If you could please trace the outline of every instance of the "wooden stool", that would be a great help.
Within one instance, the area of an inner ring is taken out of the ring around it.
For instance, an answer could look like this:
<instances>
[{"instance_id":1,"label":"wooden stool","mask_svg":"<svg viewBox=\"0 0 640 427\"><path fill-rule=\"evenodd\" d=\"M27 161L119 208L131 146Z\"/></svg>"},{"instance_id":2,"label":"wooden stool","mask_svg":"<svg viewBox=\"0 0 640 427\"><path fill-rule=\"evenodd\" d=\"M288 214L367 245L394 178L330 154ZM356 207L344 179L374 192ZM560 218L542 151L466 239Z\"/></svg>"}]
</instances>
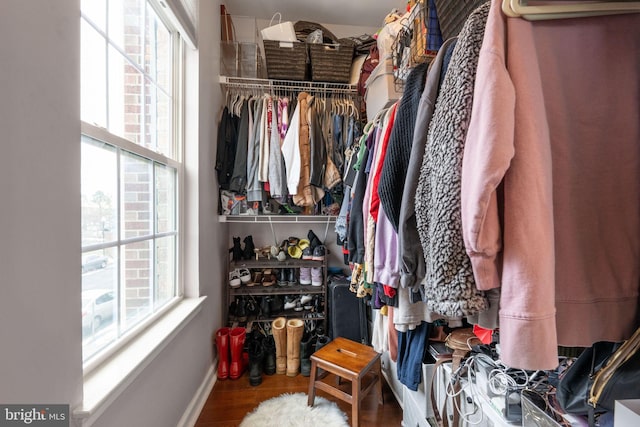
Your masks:
<instances>
[{"instance_id":1,"label":"wooden stool","mask_svg":"<svg viewBox=\"0 0 640 427\"><path fill-rule=\"evenodd\" d=\"M352 427L359 427L359 412L361 401L374 386L376 386L380 404L383 404L381 376L380 354L370 347L342 337L338 337L314 353L311 357L311 369L308 398L308 405L313 407L316 389L321 390L352 405ZM328 382L322 380L318 374L318 369L322 369L336 376L336 386L332 385ZM341 378L351 381L351 394L347 387L341 387Z\"/></svg>"}]
</instances>

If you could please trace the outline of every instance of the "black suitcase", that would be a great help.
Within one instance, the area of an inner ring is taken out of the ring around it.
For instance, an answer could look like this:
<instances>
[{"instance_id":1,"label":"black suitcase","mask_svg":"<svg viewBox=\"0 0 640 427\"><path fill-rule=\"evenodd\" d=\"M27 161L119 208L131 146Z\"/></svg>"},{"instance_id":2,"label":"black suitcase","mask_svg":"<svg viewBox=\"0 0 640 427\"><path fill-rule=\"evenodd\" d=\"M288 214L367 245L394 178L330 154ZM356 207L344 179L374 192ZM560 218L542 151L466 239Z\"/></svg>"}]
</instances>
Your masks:
<instances>
[{"instance_id":1,"label":"black suitcase","mask_svg":"<svg viewBox=\"0 0 640 427\"><path fill-rule=\"evenodd\" d=\"M328 330L331 338L342 337L370 346L370 323L369 306L364 298L358 298L349 288L350 284L348 279L343 276L330 276L328 279L328 301L329 299L328 312L329 319Z\"/></svg>"}]
</instances>

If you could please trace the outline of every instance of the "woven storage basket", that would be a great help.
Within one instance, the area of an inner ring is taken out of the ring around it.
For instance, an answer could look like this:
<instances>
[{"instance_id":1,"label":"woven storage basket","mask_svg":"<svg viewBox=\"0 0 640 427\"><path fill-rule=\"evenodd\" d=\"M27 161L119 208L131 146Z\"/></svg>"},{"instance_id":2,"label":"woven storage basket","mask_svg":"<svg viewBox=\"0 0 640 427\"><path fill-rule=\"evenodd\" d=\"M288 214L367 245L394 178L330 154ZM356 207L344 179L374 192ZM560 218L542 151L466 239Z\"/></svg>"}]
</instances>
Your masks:
<instances>
[{"instance_id":1,"label":"woven storage basket","mask_svg":"<svg viewBox=\"0 0 640 427\"><path fill-rule=\"evenodd\" d=\"M354 45L334 44L309 44L311 63L311 80L321 82L348 83L350 78L350 73L354 51Z\"/></svg>"},{"instance_id":2,"label":"woven storage basket","mask_svg":"<svg viewBox=\"0 0 640 427\"><path fill-rule=\"evenodd\" d=\"M435 5L443 40L446 40L459 34L468 17L476 8L485 3L488 0L435 0Z\"/></svg>"},{"instance_id":3,"label":"woven storage basket","mask_svg":"<svg viewBox=\"0 0 640 427\"><path fill-rule=\"evenodd\" d=\"M291 80L301 81L307 79L308 61L307 44L299 42L284 42L263 40L267 72L268 79Z\"/></svg>"}]
</instances>

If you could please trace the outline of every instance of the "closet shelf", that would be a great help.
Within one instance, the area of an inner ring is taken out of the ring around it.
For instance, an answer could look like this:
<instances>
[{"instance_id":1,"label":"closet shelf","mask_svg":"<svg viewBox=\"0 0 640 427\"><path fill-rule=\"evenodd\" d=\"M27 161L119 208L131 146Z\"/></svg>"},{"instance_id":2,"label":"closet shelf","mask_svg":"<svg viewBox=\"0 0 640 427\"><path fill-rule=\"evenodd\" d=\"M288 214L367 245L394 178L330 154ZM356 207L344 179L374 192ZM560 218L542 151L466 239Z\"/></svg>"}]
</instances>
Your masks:
<instances>
[{"instance_id":1,"label":"closet shelf","mask_svg":"<svg viewBox=\"0 0 640 427\"><path fill-rule=\"evenodd\" d=\"M249 90L272 91L282 90L299 92L304 91L315 93L347 94L352 95L357 94L357 85L353 85L341 83L278 80L221 76L219 82L223 87L232 88L237 88Z\"/></svg>"},{"instance_id":2,"label":"closet shelf","mask_svg":"<svg viewBox=\"0 0 640 427\"><path fill-rule=\"evenodd\" d=\"M240 223L298 223L321 224L335 222L337 217L336 216L318 215L219 215L219 222Z\"/></svg>"},{"instance_id":3,"label":"closet shelf","mask_svg":"<svg viewBox=\"0 0 640 427\"><path fill-rule=\"evenodd\" d=\"M255 295L259 292L259 296L282 295L303 295L307 294L311 295L324 294L325 291L324 286L298 285L292 286L282 286L274 285L267 287L258 285L251 287L241 286L240 288L230 289L230 296L238 296L242 295L246 296Z\"/></svg>"}]
</instances>

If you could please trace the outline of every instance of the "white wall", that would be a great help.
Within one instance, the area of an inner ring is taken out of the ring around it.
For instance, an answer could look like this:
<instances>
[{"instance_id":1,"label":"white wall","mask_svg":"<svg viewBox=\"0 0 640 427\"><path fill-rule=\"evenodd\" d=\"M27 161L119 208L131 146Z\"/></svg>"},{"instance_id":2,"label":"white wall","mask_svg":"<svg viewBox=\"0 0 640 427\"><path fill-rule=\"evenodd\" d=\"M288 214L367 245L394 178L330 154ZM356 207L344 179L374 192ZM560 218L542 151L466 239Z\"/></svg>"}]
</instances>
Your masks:
<instances>
[{"instance_id":1,"label":"white wall","mask_svg":"<svg viewBox=\"0 0 640 427\"><path fill-rule=\"evenodd\" d=\"M0 139L0 403L78 403L81 397L81 342L80 305L81 279L78 268L80 257L80 217L79 28L79 0L38 1L3 0L0 11Z\"/></svg>"},{"instance_id":2,"label":"white wall","mask_svg":"<svg viewBox=\"0 0 640 427\"><path fill-rule=\"evenodd\" d=\"M0 101L0 360L0 403L68 403L73 407L82 400L82 373L80 307L81 279L78 267L80 256L80 118L79 63L80 43L79 0L3 0L0 9ZM186 174L192 185L186 195L193 208L187 212L186 234L195 238L195 247L188 248L186 256L189 294L209 295L202 310L99 418L95 426L175 426L203 380L212 362L211 335L221 324L220 298L224 274L220 253L226 242L216 218L217 194L213 171L219 95L216 88L219 17L219 1L201 1L200 57L190 58L200 71L188 77L191 93L199 96L189 101L200 110L194 118L198 133L190 132L186 158L197 163Z\"/></svg>"}]
</instances>

